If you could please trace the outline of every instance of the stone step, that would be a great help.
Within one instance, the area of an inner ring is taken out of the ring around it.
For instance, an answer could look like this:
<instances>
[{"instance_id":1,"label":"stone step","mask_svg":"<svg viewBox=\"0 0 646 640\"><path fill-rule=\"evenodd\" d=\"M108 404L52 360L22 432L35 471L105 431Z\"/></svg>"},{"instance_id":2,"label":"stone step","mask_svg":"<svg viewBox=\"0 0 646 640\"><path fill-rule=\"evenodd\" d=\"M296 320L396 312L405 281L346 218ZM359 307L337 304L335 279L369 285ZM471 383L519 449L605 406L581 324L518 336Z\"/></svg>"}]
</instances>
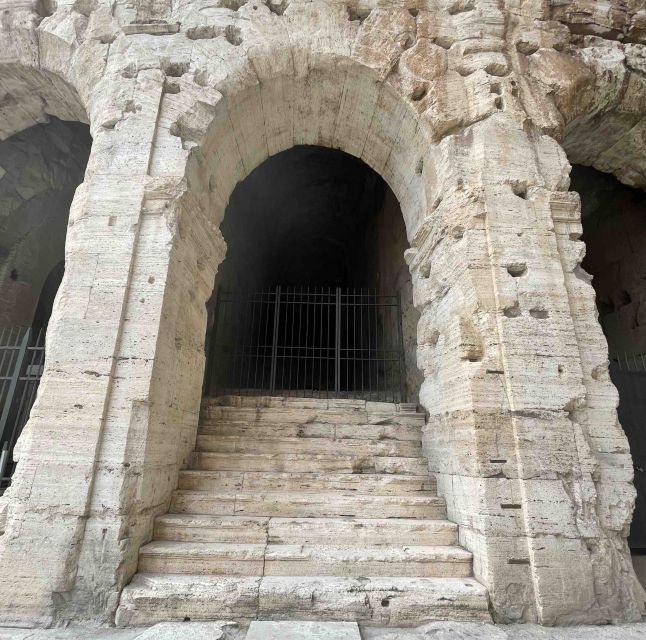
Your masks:
<instances>
[{"instance_id":1,"label":"stone step","mask_svg":"<svg viewBox=\"0 0 646 640\"><path fill-rule=\"evenodd\" d=\"M251 424L260 422L285 424L290 423L305 424L310 423L347 424L389 424L416 425L423 426L425 422L425 415L421 413L407 412L376 412L358 408L331 408L267 407L256 408L250 407L230 407L202 403L200 424L205 425L217 422L244 422Z\"/></svg>"},{"instance_id":2,"label":"stone step","mask_svg":"<svg viewBox=\"0 0 646 640\"><path fill-rule=\"evenodd\" d=\"M421 443L407 441L397 441L393 440L383 441L344 439L335 440L327 438L271 438L267 439L232 436L198 435L196 445L197 451L204 451L234 453L288 453L336 454L366 457L422 457Z\"/></svg>"},{"instance_id":3,"label":"stone step","mask_svg":"<svg viewBox=\"0 0 646 640\"><path fill-rule=\"evenodd\" d=\"M425 475L428 471L426 459L422 457L363 457L350 455L330 454L247 453L202 452L198 451L193 454L193 469L220 471L267 471L304 473L309 472L332 472L354 474L371 472L375 473Z\"/></svg>"},{"instance_id":4,"label":"stone step","mask_svg":"<svg viewBox=\"0 0 646 640\"><path fill-rule=\"evenodd\" d=\"M371 625L399 627L419 625L436 620L489 621L487 590L473 578L347 577L235 577L180 575L138 574L123 591L115 622L120 626L152 624L165 621L231 619L243 622L258 619L356 621Z\"/></svg>"},{"instance_id":5,"label":"stone step","mask_svg":"<svg viewBox=\"0 0 646 640\"><path fill-rule=\"evenodd\" d=\"M155 541L141 547L139 557L139 571L146 573L198 574L240 576L351 576L468 577L471 573L471 554L458 546L338 546L297 544L293 545L277 544L231 544L195 542Z\"/></svg>"},{"instance_id":6,"label":"stone step","mask_svg":"<svg viewBox=\"0 0 646 640\"><path fill-rule=\"evenodd\" d=\"M285 423L267 423L261 422L249 424L245 422L215 422L210 425L200 426L199 435L234 436L260 438L283 438L287 437L373 440L399 440L421 442L421 429L420 425L374 424Z\"/></svg>"},{"instance_id":7,"label":"stone step","mask_svg":"<svg viewBox=\"0 0 646 640\"><path fill-rule=\"evenodd\" d=\"M237 491L241 490L313 492L322 491L338 491L372 495L387 495L435 493L436 485L435 479L428 475L366 474L334 473L302 473L214 471L185 470L180 472L178 488L183 489L207 491Z\"/></svg>"},{"instance_id":8,"label":"stone step","mask_svg":"<svg viewBox=\"0 0 646 640\"><path fill-rule=\"evenodd\" d=\"M446 511L444 499L434 496L417 496L408 494L397 496L345 494L338 492L295 493L285 492L213 492L176 490L173 495L170 508L170 513L184 513L214 515L222 515L320 517L364 517L368 514L375 518L445 519Z\"/></svg>"},{"instance_id":9,"label":"stone step","mask_svg":"<svg viewBox=\"0 0 646 640\"><path fill-rule=\"evenodd\" d=\"M203 407L217 406L261 408L263 407L280 408L338 409L364 409L371 412L384 413L417 413L417 405L413 403L399 403L379 402L362 399L332 398L319 398L272 396L233 396L229 395L203 399Z\"/></svg>"},{"instance_id":10,"label":"stone step","mask_svg":"<svg viewBox=\"0 0 646 640\"><path fill-rule=\"evenodd\" d=\"M157 518L155 522L154 536L155 540L257 544L301 544L320 545L332 541L339 545L427 545L438 546L453 545L457 543L457 525L445 520L345 518L295 518L166 514Z\"/></svg>"}]
</instances>

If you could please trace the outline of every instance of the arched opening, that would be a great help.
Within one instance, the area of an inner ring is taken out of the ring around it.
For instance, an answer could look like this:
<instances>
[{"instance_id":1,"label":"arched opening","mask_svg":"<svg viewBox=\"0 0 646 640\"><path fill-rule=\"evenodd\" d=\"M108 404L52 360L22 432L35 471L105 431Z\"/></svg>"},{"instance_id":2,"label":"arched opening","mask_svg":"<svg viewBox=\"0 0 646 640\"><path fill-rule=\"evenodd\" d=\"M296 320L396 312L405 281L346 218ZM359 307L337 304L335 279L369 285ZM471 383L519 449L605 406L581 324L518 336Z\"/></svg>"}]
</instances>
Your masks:
<instances>
[{"instance_id":1,"label":"arched opening","mask_svg":"<svg viewBox=\"0 0 646 640\"><path fill-rule=\"evenodd\" d=\"M416 364L416 328L419 315L413 307L411 277L403 256L408 244L400 204L384 180L361 160L335 149L303 144L270 157L234 188L221 228L228 252L218 271L209 310L207 395L234 393L361 398L386 401L416 401L421 380Z\"/></svg>"},{"instance_id":2,"label":"arched opening","mask_svg":"<svg viewBox=\"0 0 646 640\"><path fill-rule=\"evenodd\" d=\"M89 155L91 140L88 126L75 122L65 122L52 117L49 122L33 126L0 142L0 444L2 451L0 470L3 486L7 484L13 470L12 451L18 437L28 418L42 372L44 361L45 334L58 288L64 273L65 243L70 206L77 186L82 182Z\"/></svg>"},{"instance_id":3,"label":"arched opening","mask_svg":"<svg viewBox=\"0 0 646 640\"><path fill-rule=\"evenodd\" d=\"M646 194L643 190L629 187L623 184L614 176L589 167L573 166L571 187L581 195L583 238L586 244L586 254L582 266L593 278L599 320L608 344L611 379L619 393L618 417L628 439L633 460L637 498L628 540L633 555L646 555L646 432L643 427L646 416L646 290L644 286L646 279Z\"/></svg>"}]
</instances>

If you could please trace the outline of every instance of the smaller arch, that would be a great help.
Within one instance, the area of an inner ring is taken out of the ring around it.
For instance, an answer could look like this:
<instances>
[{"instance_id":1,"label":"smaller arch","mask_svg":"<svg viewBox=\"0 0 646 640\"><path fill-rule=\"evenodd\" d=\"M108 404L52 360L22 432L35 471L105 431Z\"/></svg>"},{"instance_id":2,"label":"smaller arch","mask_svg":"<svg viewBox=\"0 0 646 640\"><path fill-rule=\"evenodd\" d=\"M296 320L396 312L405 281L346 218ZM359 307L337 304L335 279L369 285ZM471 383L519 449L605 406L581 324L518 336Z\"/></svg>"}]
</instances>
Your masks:
<instances>
[{"instance_id":1,"label":"smaller arch","mask_svg":"<svg viewBox=\"0 0 646 640\"><path fill-rule=\"evenodd\" d=\"M75 87L68 80L53 72L15 63L0 64L0 140L4 140L32 126L49 122L50 115L64 121L89 123L86 108Z\"/></svg>"}]
</instances>

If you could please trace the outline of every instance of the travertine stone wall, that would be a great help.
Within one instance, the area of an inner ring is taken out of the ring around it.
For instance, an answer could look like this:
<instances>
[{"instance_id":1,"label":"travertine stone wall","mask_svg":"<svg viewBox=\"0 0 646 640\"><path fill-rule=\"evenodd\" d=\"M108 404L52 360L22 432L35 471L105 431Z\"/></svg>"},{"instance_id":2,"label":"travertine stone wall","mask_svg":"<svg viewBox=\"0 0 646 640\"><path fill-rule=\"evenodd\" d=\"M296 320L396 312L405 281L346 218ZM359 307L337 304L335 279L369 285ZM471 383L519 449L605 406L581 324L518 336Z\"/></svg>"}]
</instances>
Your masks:
<instances>
[{"instance_id":1,"label":"travertine stone wall","mask_svg":"<svg viewBox=\"0 0 646 640\"><path fill-rule=\"evenodd\" d=\"M568 190L569 161L591 164L634 186L644 186L645 14L639 2L496 3L490 0L362 3L305 1L78 3L33 4L7 0L0 28L0 135L6 137L50 115L90 123L94 141L85 180L73 199L67 242L67 269L48 335L48 361L37 403L20 445L20 461L13 486L4 499L5 527L0 542L0 619L5 624L112 618L120 591L134 571L138 546L150 536L152 516L165 510L176 475L193 446L201 385L206 300L225 249L218 227L234 185L272 154L300 143L336 147L361 158L387 181L401 205L410 247L406 253L418 312L418 365L425 375L419 398L430 416L425 435L426 452L463 544L473 551L476 575L489 589L494 616L500 621L535 620L546 624L638 620L645 598L634 577L625 540L634 500L630 454L615 413L616 393L608 378L606 346L596 316L592 287L580 264L583 254L578 196Z\"/></svg>"}]
</instances>

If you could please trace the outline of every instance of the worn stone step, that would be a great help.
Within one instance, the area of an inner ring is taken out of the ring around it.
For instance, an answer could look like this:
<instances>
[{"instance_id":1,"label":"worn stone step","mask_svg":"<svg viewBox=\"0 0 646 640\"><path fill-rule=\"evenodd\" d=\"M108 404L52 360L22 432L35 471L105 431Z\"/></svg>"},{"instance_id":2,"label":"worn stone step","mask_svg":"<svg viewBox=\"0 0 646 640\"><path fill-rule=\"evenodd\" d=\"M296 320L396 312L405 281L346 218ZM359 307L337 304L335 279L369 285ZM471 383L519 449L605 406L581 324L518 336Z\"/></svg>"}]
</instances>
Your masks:
<instances>
[{"instance_id":1,"label":"worn stone step","mask_svg":"<svg viewBox=\"0 0 646 640\"><path fill-rule=\"evenodd\" d=\"M148 574L139 573L123 591L116 617L119 626L152 624L165 621L231 619L243 622L255 619L318 620L356 621L370 625L401 627L419 625L436 620L477 621L490 621L486 589L473 578L347 577L238 577Z\"/></svg>"},{"instance_id":2,"label":"worn stone step","mask_svg":"<svg viewBox=\"0 0 646 640\"><path fill-rule=\"evenodd\" d=\"M242 407L251 408L286 408L331 409L362 409L374 413L417 413L417 405L413 403L399 403L372 401L363 399L337 398L318 398L287 396L233 396L229 395L212 398L203 398L202 407L215 406Z\"/></svg>"},{"instance_id":3,"label":"worn stone step","mask_svg":"<svg viewBox=\"0 0 646 640\"><path fill-rule=\"evenodd\" d=\"M285 423L265 423L261 422L249 424L245 422L214 422L200 427L199 434L205 435L234 436L260 438L283 438L287 437L374 440L401 440L421 442L422 433L420 425L374 424Z\"/></svg>"},{"instance_id":4,"label":"worn stone step","mask_svg":"<svg viewBox=\"0 0 646 640\"><path fill-rule=\"evenodd\" d=\"M146 573L169 573L249 576L361 576L468 577L471 572L471 554L458 546L353 546L262 544L246 544L162 541L155 541L141 547L139 557L139 570Z\"/></svg>"},{"instance_id":5,"label":"worn stone step","mask_svg":"<svg viewBox=\"0 0 646 640\"><path fill-rule=\"evenodd\" d=\"M314 492L321 491L338 491L372 495L388 495L434 493L436 488L435 479L428 475L366 474L332 473L301 473L218 471L185 470L180 472L178 488L205 491L236 491L241 490Z\"/></svg>"},{"instance_id":6,"label":"worn stone step","mask_svg":"<svg viewBox=\"0 0 646 640\"><path fill-rule=\"evenodd\" d=\"M275 543L280 544L325 544L333 541L340 545L429 545L438 546L453 545L457 543L457 525L446 520L344 518L296 518L165 514L155 520L154 536L155 540L169 540L193 542L209 542L257 544Z\"/></svg>"},{"instance_id":7,"label":"worn stone step","mask_svg":"<svg viewBox=\"0 0 646 640\"><path fill-rule=\"evenodd\" d=\"M341 516L389 518L445 519L446 513L444 499L434 496L417 496L413 495L391 496L346 494L338 492L295 493L285 492L211 492L178 490L173 493L170 509L170 513L186 513L216 515L323 517L337 517Z\"/></svg>"},{"instance_id":8,"label":"worn stone step","mask_svg":"<svg viewBox=\"0 0 646 640\"><path fill-rule=\"evenodd\" d=\"M193 454L193 469L221 471L256 471L299 472L332 472L353 474L373 472L377 473L424 475L428 473L426 458L421 457L364 457L352 455L331 454L247 453L203 452L198 451Z\"/></svg>"},{"instance_id":9,"label":"worn stone step","mask_svg":"<svg viewBox=\"0 0 646 640\"><path fill-rule=\"evenodd\" d=\"M377 456L382 457L422 457L421 443L391 440L381 441L346 439L312 438L271 438L265 439L234 436L197 435L196 450L203 451L234 453L299 453L352 455L363 457Z\"/></svg>"},{"instance_id":10,"label":"worn stone step","mask_svg":"<svg viewBox=\"0 0 646 640\"><path fill-rule=\"evenodd\" d=\"M421 426L425 424L425 415L421 413L405 412L368 411L364 408L313 408L291 407L231 407L208 404L203 404L201 414L201 424L206 425L221 421L228 422L244 422L251 424L259 422L270 423L291 423L304 424L313 422L335 424L404 424Z\"/></svg>"}]
</instances>

